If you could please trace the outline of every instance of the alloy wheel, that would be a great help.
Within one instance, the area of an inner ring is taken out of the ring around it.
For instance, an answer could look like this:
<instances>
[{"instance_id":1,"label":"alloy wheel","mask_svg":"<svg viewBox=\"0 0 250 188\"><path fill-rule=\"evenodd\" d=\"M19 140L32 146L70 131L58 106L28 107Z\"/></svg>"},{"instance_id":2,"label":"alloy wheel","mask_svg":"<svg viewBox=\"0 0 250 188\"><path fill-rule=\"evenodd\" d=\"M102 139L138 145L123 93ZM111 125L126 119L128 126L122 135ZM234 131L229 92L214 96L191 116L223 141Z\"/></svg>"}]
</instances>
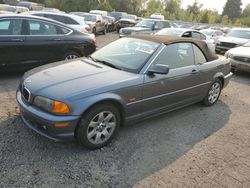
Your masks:
<instances>
[{"instance_id":1,"label":"alloy wheel","mask_svg":"<svg viewBox=\"0 0 250 188\"><path fill-rule=\"evenodd\" d=\"M90 122L87 129L87 137L90 143L95 144L95 145L104 143L105 142L110 138L115 130L117 123L116 117L115 116L112 112L108 111L104 111L99 113L90 121Z\"/></svg>"},{"instance_id":2,"label":"alloy wheel","mask_svg":"<svg viewBox=\"0 0 250 188\"><path fill-rule=\"evenodd\" d=\"M211 87L209 91L208 100L211 104L215 103L217 101L220 94L221 88L220 84L217 82L215 82Z\"/></svg>"}]
</instances>

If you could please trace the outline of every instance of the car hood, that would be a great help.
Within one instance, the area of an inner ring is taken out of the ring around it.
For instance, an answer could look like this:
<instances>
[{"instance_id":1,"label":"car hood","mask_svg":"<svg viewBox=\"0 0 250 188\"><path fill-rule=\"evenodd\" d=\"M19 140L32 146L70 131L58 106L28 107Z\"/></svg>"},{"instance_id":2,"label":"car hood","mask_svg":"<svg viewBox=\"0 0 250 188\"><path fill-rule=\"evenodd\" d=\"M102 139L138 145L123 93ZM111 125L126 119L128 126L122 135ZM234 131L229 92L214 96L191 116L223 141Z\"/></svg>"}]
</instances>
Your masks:
<instances>
[{"instance_id":1,"label":"car hood","mask_svg":"<svg viewBox=\"0 0 250 188\"><path fill-rule=\"evenodd\" d=\"M86 24L91 25L95 25L95 22L89 21L85 21Z\"/></svg>"},{"instance_id":2,"label":"car hood","mask_svg":"<svg viewBox=\"0 0 250 188\"><path fill-rule=\"evenodd\" d=\"M83 98L91 95L95 95L101 93L114 90L132 85L139 84L143 81L139 79L139 74L135 74L115 69L101 64L95 63L85 58L86 59L71 61L73 62L59 62L39 67L28 72L24 74L23 81L23 85L29 89L32 94L36 96L38 95L43 96L54 99L61 100L73 98Z\"/></svg>"},{"instance_id":3,"label":"car hood","mask_svg":"<svg viewBox=\"0 0 250 188\"><path fill-rule=\"evenodd\" d=\"M218 42L225 42L238 44L242 45L240 44L244 44L250 41L249 40L249 39L238 38L234 37L222 37L218 39Z\"/></svg>"},{"instance_id":4,"label":"car hood","mask_svg":"<svg viewBox=\"0 0 250 188\"><path fill-rule=\"evenodd\" d=\"M138 32L143 31L150 31L153 29L142 27L127 27L129 28L124 28L121 30L132 31Z\"/></svg>"},{"instance_id":5,"label":"car hood","mask_svg":"<svg viewBox=\"0 0 250 188\"><path fill-rule=\"evenodd\" d=\"M136 23L135 20L129 19L127 19L123 18L125 19L120 19L119 22L122 21L126 21L132 23Z\"/></svg>"},{"instance_id":6,"label":"car hood","mask_svg":"<svg viewBox=\"0 0 250 188\"><path fill-rule=\"evenodd\" d=\"M243 47L237 47L230 50L227 52L233 55L246 57L250 57L249 51L250 53L250 47L246 47L242 46Z\"/></svg>"}]
</instances>

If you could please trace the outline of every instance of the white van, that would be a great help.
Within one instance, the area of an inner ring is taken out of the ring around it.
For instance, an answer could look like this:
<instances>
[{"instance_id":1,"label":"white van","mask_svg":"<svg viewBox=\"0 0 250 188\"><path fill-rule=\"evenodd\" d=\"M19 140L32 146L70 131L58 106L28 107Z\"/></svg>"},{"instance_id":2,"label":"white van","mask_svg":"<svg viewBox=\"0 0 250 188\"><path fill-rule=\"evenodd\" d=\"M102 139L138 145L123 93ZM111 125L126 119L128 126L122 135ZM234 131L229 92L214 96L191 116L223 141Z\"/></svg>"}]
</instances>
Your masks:
<instances>
[{"instance_id":1,"label":"white van","mask_svg":"<svg viewBox=\"0 0 250 188\"><path fill-rule=\"evenodd\" d=\"M165 19L164 16L159 13L155 13L150 16L151 19L155 19L164 20Z\"/></svg>"},{"instance_id":2,"label":"white van","mask_svg":"<svg viewBox=\"0 0 250 188\"><path fill-rule=\"evenodd\" d=\"M108 16L108 12L107 11L99 10L92 10L88 13L94 14L98 14L104 16Z\"/></svg>"}]
</instances>

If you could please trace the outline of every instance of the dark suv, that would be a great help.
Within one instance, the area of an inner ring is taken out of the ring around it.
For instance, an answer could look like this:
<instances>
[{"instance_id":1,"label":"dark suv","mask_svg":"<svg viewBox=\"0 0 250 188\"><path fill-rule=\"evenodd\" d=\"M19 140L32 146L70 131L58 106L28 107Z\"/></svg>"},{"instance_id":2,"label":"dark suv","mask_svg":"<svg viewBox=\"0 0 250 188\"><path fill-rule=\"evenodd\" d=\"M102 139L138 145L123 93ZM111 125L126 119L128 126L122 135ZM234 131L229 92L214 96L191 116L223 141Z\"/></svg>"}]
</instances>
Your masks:
<instances>
[{"instance_id":1,"label":"dark suv","mask_svg":"<svg viewBox=\"0 0 250 188\"><path fill-rule=\"evenodd\" d=\"M170 22L166 20L147 19L144 19L135 25L135 27L129 27L120 29L119 34L120 37L128 36L128 35L141 33L146 34L151 34L156 32L164 28L170 28Z\"/></svg>"}]
</instances>

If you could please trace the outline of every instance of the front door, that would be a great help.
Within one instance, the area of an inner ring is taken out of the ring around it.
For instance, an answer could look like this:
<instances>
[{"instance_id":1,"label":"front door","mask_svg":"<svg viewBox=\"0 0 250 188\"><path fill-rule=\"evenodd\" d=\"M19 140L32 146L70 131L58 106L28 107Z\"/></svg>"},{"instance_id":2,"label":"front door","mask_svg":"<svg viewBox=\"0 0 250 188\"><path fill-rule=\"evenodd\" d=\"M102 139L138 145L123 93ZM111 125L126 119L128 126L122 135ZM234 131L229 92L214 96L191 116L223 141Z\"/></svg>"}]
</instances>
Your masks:
<instances>
[{"instance_id":1,"label":"front door","mask_svg":"<svg viewBox=\"0 0 250 188\"><path fill-rule=\"evenodd\" d=\"M192 102L198 100L199 94L199 88L203 83L199 79L201 75L197 69L197 65L195 65L195 61L192 44L190 43L175 43L165 47L154 61L152 65L157 64L161 64L168 65L170 69L169 73L166 75L162 75L156 74L152 76L152 75L145 74L144 82L143 97L143 112L147 114L154 113L161 110L172 109Z\"/></svg>"},{"instance_id":2,"label":"front door","mask_svg":"<svg viewBox=\"0 0 250 188\"><path fill-rule=\"evenodd\" d=\"M7 19L1 19L0 22L0 69L13 67L16 66L20 65L25 59L24 55L23 54L25 53L24 44L25 40L25 36L21 35L23 34L23 20L21 19L13 19L9 18Z\"/></svg>"},{"instance_id":3,"label":"front door","mask_svg":"<svg viewBox=\"0 0 250 188\"><path fill-rule=\"evenodd\" d=\"M37 20L27 20L28 36L27 34L26 43L26 49L28 53L27 55L27 59L26 63L31 65L33 64L34 65L48 63L56 61L61 60L64 54L62 54L63 49L62 42L63 39L61 34L58 33L60 28L57 26L51 23L46 22Z\"/></svg>"}]
</instances>

